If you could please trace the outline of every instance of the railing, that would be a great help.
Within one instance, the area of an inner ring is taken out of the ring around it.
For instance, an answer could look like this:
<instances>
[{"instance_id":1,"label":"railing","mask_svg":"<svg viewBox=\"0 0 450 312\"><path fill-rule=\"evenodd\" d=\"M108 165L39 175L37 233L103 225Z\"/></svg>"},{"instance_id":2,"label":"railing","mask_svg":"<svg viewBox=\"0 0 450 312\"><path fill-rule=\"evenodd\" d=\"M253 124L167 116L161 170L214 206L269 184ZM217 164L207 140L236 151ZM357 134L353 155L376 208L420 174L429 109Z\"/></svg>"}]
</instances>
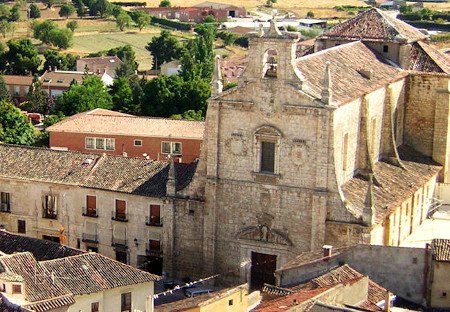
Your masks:
<instances>
[{"instance_id":1,"label":"railing","mask_svg":"<svg viewBox=\"0 0 450 312\"><path fill-rule=\"evenodd\" d=\"M0 206L0 212L11 212L10 209L10 205L11 207L10 203L1 203Z\"/></svg>"},{"instance_id":2,"label":"railing","mask_svg":"<svg viewBox=\"0 0 450 312\"><path fill-rule=\"evenodd\" d=\"M82 214L83 216L92 217L98 217L97 209L88 209L87 207L83 207L83 211Z\"/></svg>"},{"instance_id":3,"label":"railing","mask_svg":"<svg viewBox=\"0 0 450 312\"><path fill-rule=\"evenodd\" d=\"M161 227L163 224L163 219L161 218L153 217L152 219L152 216L146 216L146 225L151 226L156 226Z\"/></svg>"},{"instance_id":4,"label":"railing","mask_svg":"<svg viewBox=\"0 0 450 312\"><path fill-rule=\"evenodd\" d=\"M128 222L127 216L126 213L119 213L115 211L112 211L112 220L123 222Z\"/></svg>"},{"instance_id":5,"label":"railing","mask_svg":"<svg viewBox=\"0 0 450 312\"><path fill-rule=\"evenodd\" d=\"M57 219L57 215L56 212L51 211L50 213L47 209L44 209L42 215L43 218L50 219Z\"/></svg>"},{"instance_id":6,"label":"railing","mask_svg":"<svg viewBox=\"0 0 450 312\"><path fill-rule=\"evenodd\" d=\"M157 249L151 246L150 243L146 243L146 253L148 256L161 257L163 253L161 247Z\"/></svg>"},{"instance_id":7,"label":"railing","mask_svg":"<svg viewBox=\"0 0 450 312\"><path fill-rule=\"evenodd\" d=\"M431 218L434 213L435 212L443 205L442 200L440 200L436 198L427 198L425 204L426 205L428 206L427 213L427 218Z\"/></svg>"},{"instance_id":8,"label":"railing","mask_svg":"<svg viewBox=\"0 0 450 312\"><path fill-rule=\"evenodd\" d=\"M83 242L87 242L98 243L98 235L96 234L87 233L83 233L82 236L82 240Z\"/></svg>"},{"instance_id":9,"label":"railing","mask_svg":"<svg viewBox=\"0 0 450 312\"><path fill-rule=\"evenodd\" d=\"M113 237L112 240L112 245L114 246L118 246L116 245L125 247L127 246L127 242L126 238L119 238Z\"/></svg>"}]
</instances>

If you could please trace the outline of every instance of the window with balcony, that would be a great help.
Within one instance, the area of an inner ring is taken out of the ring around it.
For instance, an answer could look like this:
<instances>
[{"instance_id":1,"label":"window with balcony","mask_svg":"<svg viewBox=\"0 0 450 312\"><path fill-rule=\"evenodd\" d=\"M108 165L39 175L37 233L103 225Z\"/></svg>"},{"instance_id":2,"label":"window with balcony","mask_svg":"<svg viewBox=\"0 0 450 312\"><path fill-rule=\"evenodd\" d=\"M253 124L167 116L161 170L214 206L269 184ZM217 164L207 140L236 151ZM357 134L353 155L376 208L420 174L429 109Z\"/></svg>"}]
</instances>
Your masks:
<instances>
[{"instance_id":1,"label":"window with balcony","mask_svg":"<svg viewBox=\"0 0 450 312\"><path fill-rule=\"evenodd\" d=\"M146 224L152 226L161 226L162 224L162 220L160 214L160 205L150 205L149 212L149 217L148 215Z\"/></svg>"},{"instance_id":2,"label":"window with balcony","mask_svg":"<svg viewBox=\"0 0 450 312\"><path fill-rule=\"evenodd\" d=\"M127 222L126 207L126 201L117 199L115 201L115 210L114 210L112 219L118 221Z\"/></svg>"},{"instance_id":3,"label":"window with balcony","mask_svg":"<svg viewBox=\"0 0 450 312\"><path fill-rule=\"evenodd\" d=\"M129 293L125 293L121 294L121 312L130 312L131 310L131 292L127 292Z\"/></svg>"},{"instance_id":4,"label":"window with balcony","mask_svg":"<svg viewBox=\"0 0 450 312\"><path fill-rule=\"evenodd\" d=\"M0 195L0 211L3 212L11 212L11 194L6 192L1 192Z\"/></svg>"},{"instance_id":5,"label":"window with balcony","mask_svg":"<svg viewBox=\"0 0 450 312\"><path fill-rule=\"evenodd\" d=\"M162 253L161 248L161 244L160 240L150 239L149 240L146 247L146 251L149 256L153 256L157 257L161 256Z\"/></svg>"},{"instance_id":6,"label":"window with balcony","mask_svg":"<svg viewBox=\"0 0 450 312\"><path fill-rule=\"evenodd\" d=\"M113 240L112 242L113 246L118 247L126 247L127 245L127 231L126 226L125 226L122 224L115 224L113 228Z\"/></svg>"},{"instance_id":7,"label":"window with balcony","mask_svg":"<svg viewBox=\"0 0 450 312\"><path fill-rule=\"evenodd\" d=\"M98 217L96 203L96 196L88 195L86 197L86 205L83 210L83 216L94 217Z\"/></svg>"},{"instance_id":8,"label":"window with balcony","mask_svg":"<svg viewBox=\"0 0 450 312\"><path fill-rule=\"evenodd\" d=\"M57 219L57 196L53 195L46 195L44 196L43 197L43 218L53 219Z\"/></svg>"},{"instance_id":9,"label":"window with balcony","mask_svg":"<svg viewBox=\"0 0 450 312\"><path fill-rule=\"evenodd\" d=\"M180 142L173 142L163 141L161 144L161 150L162 154L168 154L177 155L181 155L182 153L182 143Z\"/></svg>"},{"instance_id":10,"label":"window with balcony","mask_svg":"<svg viewBox=\"0 0 450 312\"><path fill-rule=\"evenodd\" d=\"M83 233L82 237L82 241L84 242L93 243L98 243L97 227L97 223L86 221L84 225Z\"/></svg>"}]
</instances>

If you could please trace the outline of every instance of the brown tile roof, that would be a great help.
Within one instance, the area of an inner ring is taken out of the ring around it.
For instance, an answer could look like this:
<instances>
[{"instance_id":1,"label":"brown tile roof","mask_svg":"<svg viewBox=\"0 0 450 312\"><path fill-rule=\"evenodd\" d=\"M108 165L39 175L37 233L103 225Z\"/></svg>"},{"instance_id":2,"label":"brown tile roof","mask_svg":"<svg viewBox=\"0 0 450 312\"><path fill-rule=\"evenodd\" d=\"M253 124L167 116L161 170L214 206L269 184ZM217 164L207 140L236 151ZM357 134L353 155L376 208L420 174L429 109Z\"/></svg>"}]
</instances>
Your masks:
<instances>
[{"instance_id":1,"label":"brown tile roof","mask_svg":"<svg viewBox=\"0 0 450 312\"><path fill-rule=\"evenodd\" d=\"M443 53L429 45L423 42L417 42L412 45L410 60L410 70L426 72L434 72L450 74L450 60L449 56Z\"/></svg>"},{"instance_id":2,"label":"brown tile roof","mask_svg":"<svg viewBox=\"0 0 450 312\"><path fill-rule=\"evenodd\" d=\"M326 63L330 61L330 68L332 84L333 102L338 105L345 103L383 86L388 82L407 75L399 69L390 65L378 54L369 48L361 42L352 42L317 52L297 59L297 66L305 78L305 91L318 98L321 98L321 92L324 85L324 76ZM362 70L372 72L372 76L369 80L362 72Z\"/></svg>"},{"instance_id":3,"label":"brown tile roof","mask_svg":"<svg viewBox=\"0 0 450 312\"><path fill-rule=\"evenodd\" d=\"M7 254L11 254L19 252L31 252L37 261L49 260L59 258L76 255L84 253L84 251L79 250L53 242L46 240L23 236L7 232L6 230L0 230L0 251Z\"/></svg>"},{"instance_id":4,"label":"brown tile roof","mask_svg":"<svg viewBox=\"0 0 450 312\"><path fill-rule=\"evenodd\" d=\"M432 250L433 252L433 256L434 260L438 261L442 261L449 262L450 260L450 240L448 239L433 239L431 245Z\"/></svg>"},{"instance_id":5,"label":"brown tile roof","mask_svg":"<svg viewBox=\"0 0 450 312\"><path fill-rule=\"evenodd\" d=\"M25 299L29 302L40 302L40 305L47 305L43 302L51 299L59 298L59 303L56 303L52 300L53 304L47 303L50 305L55 305L63 306L74 302L71 294L62 286L54 282L50 273L43 268L35 259L32 254L28 252L18 253L12 255L5 255L0 257L1 271L16 274L21 276L25 282L24 293ZM44 309L39 309L39 311L47 311Z\"/></svg>"},{"instance_id":6,"label":"brown tile roof","mask_svg":"<svg viewBox=\"0 0 450 312\"><path fill-rule=\"evenodd\" d=\"M31 310L37 312L43 312L52 310L71 305L75 303L75 300L72 295L63 295L63 296L52 298L45 300L40 301L31 303L29 304L23 305L24 308L29 309L27 311Z\"/></svg>"},{"instance_id":7,"label":"brown tile roof","mask_svg":"<svg viewBox=\"0 0 450 312\"><path fill-rule=\"evenodd\" d=\"M166 195L166 184L169 172L169 162L155 161L142 158L136 158L106 155L99 155L68 151L57 151L45 148L40 148L12 145L0 144L0 159L2 159L2 166L0 166L0 178L10 178L63 184L121 192L145 196L161 197ZM197 162L189 165L175 163L176 189L180 190L188 185L194 174Z\"/></svg>"},{"instance_id":8,"label":"brown tile roof","mask_svg":"<svg viewBox=\"0 0 450 312\"><path fill-rule=\"evenodd\" d=\"M377 305L377 304L386 299L386 296L387 290L371 280L369 280L368 289L368 295L367 300L360 304L359 307L369 310L374 311L383 311L383 308Z\"/></svg>"},{"instance_id":9,"label":"brown tile roof","mask_svg":"<svg viewBox=\"0 0 450 312\"><path fill-rule=\"evenodd\" d=\"M170 138L203 140L204 131L204 122L184 120L176 120L165 118L159 118L143 117L128 115L114 115L106 110L100 112L92 111L80 113L65 119L47 128L47 131L52 132L88 133L95 134L120 135L147 137Z\"/></svg>"},{"instance_id":10,"label":"brown tile roof","mask_svg":"<svg viewBox=\"0 0 450 312\"><path fill-rule=\"evenodd\" d=\"M382 41L409 42L414 42L427 39L427 36L408 24L378 9L374 8L361 13L354 17L338 25L323 33L318 39L333 39L353 40Z\"/></svg>"},{"instance_id":11,"label":"brown tile roof","mask_svg":"<svg viewBox=\"0 0 450 312\"><path fill-rule=\"evenodd\" d=\"M116 56L101 56L99 57L90 57L80 58L77 62L82 62L87 63L88 69L90 65L107 67L112 68L114 68L124 63Z\"/></svg>"},{"instance_id":12,"label":"brown tile roof","mask_svg":"<svg viewBox=\"0 0 450 312\"><path fill-rule=\"evenodd\" d=\"M377 162L374 166L374 175L381 184L381 186L373 186L374 203L376 214L376 223L380 222L406 199L410 197L420 188L441 170L441 166L429 158L406 146L399 147L399 155L406 170L383 161ZM369 181L360 176L356 176L342 186L347 206L356 215L362 215L362 212L368 188Z\"/></svg>"},{"instance_id":13,"label":"brown tile roof","mask_svg":"<svg viewBox=\"0 0 450 312\"><path fill-rule=\"evenodd\" d=\"M69 88L74 79L78 84L82 84L84 77L84 72L66 71L46 71L40 78L44 88L49 86L52 87L62 87Z\"/></svg>"},{"instance_id":14,"label":"brown tile roof","mask_svg":"<svg viewBox=\"0 0 450 312\"><path fill-rule=\"evenodd\" d=\"M9 75L3 75L4 80L7 85L16 85L31 86L33 79L33 77L31 76L10 75Z\"/></svg>"},{"instance_id":15,"label":"brown tile roof","mask_svg":"<svg viewBox=\"0 0 450 312\"><path fill-rule=\"evenodd\" d=\"M360 278L364 276L364 275L358 272L350 267L346 264L338 268L320 276L311 280L314 286L318 287L322 287L333 286L339 284L345 284Z\"/></svg>"},{"instance_id":16,"label":"brown tile roof","mask_svg":"<svg viewBox=\"0 0 450 312\"><path fill-rule=\"evenodd\" d=\"M156 275L134 268L130 266L111 259L97 253L87 253L79 255L41 262L40 263L47 272L52 272L56 277L55 279L57 283L62 285L70 292L75 295L80 295L93 293L124 286L153 282L160 278Z\"/></svg>"}]
</instances>

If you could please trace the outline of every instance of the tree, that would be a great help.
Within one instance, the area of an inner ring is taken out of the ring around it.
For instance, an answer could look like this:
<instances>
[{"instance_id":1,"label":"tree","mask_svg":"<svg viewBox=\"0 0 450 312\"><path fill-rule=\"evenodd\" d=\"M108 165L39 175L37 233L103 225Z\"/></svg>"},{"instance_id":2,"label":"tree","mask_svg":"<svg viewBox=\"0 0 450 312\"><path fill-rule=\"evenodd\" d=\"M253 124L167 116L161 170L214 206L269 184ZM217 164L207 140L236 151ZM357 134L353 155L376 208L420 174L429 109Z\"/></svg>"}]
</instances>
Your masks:
<instances>
[{"instance_id":1,"label":"tree","mask_svg":"<svg viewBox=\"0 0 450 312\"><path fill-rule=\"evenodd\" d=\"M119 77L125 77L128 79L132 79L135 75L135 71L137 70L138 66L137 62L135 61L134 50L132 55L132 53L127 54L121 59L123 63L119 65L116 69L116 76Z\"/></svg>"},{"instance_id":2,"label":"tree","mask_svg":"<svg viewBox=\"0 0 450 312\"><path fill-rule=\"evenodd\" d=\"M5 60L7 64L7 71L9 74L26 75L32 73L32 74L36 73L41 62L36 47L32 43L30 39L21 39L19 40L11 40L7 43L9 50L5 54Z\"/></svg>"},{"instance_id":3,"label":"tree","mask_svg":"<svg viewBox=\"0 0 450 312\"><path fill-rule=\"evenodd\" d=\"M11 97L8 86L7 86L3 76L4 75L0 75L0 101L7 100L5 101L10 101L11 99Z\"/></svg>"},{"instance_id":4,"label":"tree","mask_svg":"<svg viewBox=\"0 0 450 312\"><path fill-rule=\"evenodd\" d=\"M43 3L46 4L48 9L49 9L54 5L56 1L54 0L44 0Z\"/></svg>"},{"instance_id":5,"label":"tree","mask_svg":"<svg viewBox=\"0 0 450 312\"><path fill-rule=\"evenodd\" d=\"M87 8L82 0L78 0L76 3L76 8L77 16L82 18L84 16L87 14Z\"/></svg>"},{"instance_id":6,"label":"tree","mask_svg":"<svg viewBox=\"0 0 450 312\"><path fill-rule=\"evenodd\" d=\"M32 145L35 141L34 128L31 124L27 119L27 117L22 114L20 110L12 104L4 100L0 102L0 141L6 143L11 144Z\"/></svg>"},{"instance_id":7,"label":"tree","mask_svg":"<svg viewBox=\"0 0 450 312\"><path fill-rule=\"evenodd\" d=\"M73 35L72 31L66 28L61 29L57 28L52 30L51 30L49 34L49 40L51 44L59 48L60 49L66 49L72 46L73 42Z\"/></svg>"},{"instance_id":8,"label":"tree","mask_svg":"<svg viewBox=\"0 0 450 312\"><path fill-rule=\"evenodd\" d=\"M126 13L124 9L121 6L117 5L111 5L109 9L113 17L114 16L116 18L122 13Z\"/></svg>"},{"instance_id":9,"label":"tree","mask_svg":"<svg viewBox=\"0 0 450 312\"><path fill-rule=\"evenodd\" d=\"M20 10L21 12L21 5L18 3L14 5L11 10L9 20L12 22L19 21L21 17Z\"/></svg>"},{"instance_id":10,"label":"tree","mask_svg":"<svg viewBox=\"0 0 450 312\"><path fill-rule=\"evenodd\" d=\"M127 78L123 77L118 77L120 78L115 79L113 84L110 90L110 93L112 97L113 106L113 110L122 112L127 113L136 114L140 112L140 109L138 103L134 102L133 91Z\"/></svg>"},{"instance_id":11,"label":"tree","mask_svg":"<svg viewBox=\"0 0 450 312\"><path fill-rule=\"evenodd\" d=\"M215 15L209 14L203 19L204 24L205 23L214 23L216 20L214 16Z\"/></svg>"},{"instance_id":12,"label":"tree","mask_svg":"<svg viewBox=\"0 0 450 312\"><path fill-rule=\"evenodd\" d=\"M181 114L177 114L170 116L171 119L182 120L180 119L199 121L203 121L204 119L204 117L202 115L202 111L188 110Z\"/></svg>"},{"instance_id":13,"label":"tree","mask_svg":"<svg viewBox=\"0 0 450 312\"><path fill-rule=\"evenodd\" d=\"M40 18L41 17L41 13L39 7L34 3L33 2L30 6L29 11L29 17L32 19Z\"/></svg>"},{"instance_id":14,"label":"tree","mask_svg":"<svg viewBox=\"0 0 450 312\"><path fill-rule=\"evenodd\" d=\"M149 15L146 12L142 11L136 11L134 15L133 14L134 21L138 27L141 32L143 28L150 24L151 19Z\"/></svg>"},{"instance_id":15,"label":"tree","mask_svg":"<svg viewBox=\"0 0 450 312\"><path fill-rule=\"evenodd\" d=\"M77 27L78 29L78 25L77 21L73 21L75 20L67 22L66 27L67 28L71 30L73 33Z\"/></svg>"},{"instance_id":16,"label":"tree","mask_svg":"<svg viewBox=\"0 0 450 312\"><path fill-rule=\"evenodd\" d=\"M0 3L0 19L8 19L10 15L10 8L6 5L2 3L1 5Z\"/></svg>"},{"instance_id":17,"label":"tree","mask_svg":"<svg viewBox=\"0 0 450 312\"><path fill-rule=\"evenodd\" d=\"M171 3L170 0L161 0L161 3L160 1L159 7L171 7Z\"/></svg>"},{"instance_id":18,"label":"tree","mask_svg":"<svg viewBox=\"0 0 450 312\"><path fill-rule=\"evenodd\" d=\"M42 42L47 44L50 43L50 32L55 29L57 28L57 26L55 22L51 20L46 20L42 22L40 22L34 21L32 27L34 35L34 38L41 40Z\"/></svg>"},{"instance_id":19,"label":"tree","mask_svg":"<svg viewBox=\"0 0 450 312\"><path fill-rule=\"evenodd\" d=\"M79 57L77 55L71 54L64 54L48 49L44 51L44 59L45 57L44 69L51 68L49 67L55 68L55 67L62 70L75 70L76 68L76 62Z\"/></svg>"},{"instance_id":20,"label":"tree","mask_svg":"<svg viewBox=\"0 0 450 312\"><path fill-rule=\"evenodd\" d=\"M6 38L6 34L12 31L12 27L13 27L12 23L5 19L1 19L0 22L0 32L3 36L3 38Z\"/></svg>"},{"instance_id":21,"label":"tree","mask_svg":"<svg viewBox=\"0 0 450 312\"><path fill-rule=\"evenodd\" d=\"M306 16L308 17L306 18L314 18L315 14L314 16L314 12L310 11L308 11Z\"/></svg>"},{"instance_id":22,"label":"tree","mask_svg":"<svg viewBox=\"0 0 450 312\"><path fill-rule=\"evenodd\" d=\"M48 104L49 106L49 101L48 94L44 91L42 87L42 83L37 75L34 75L32 84L28 92L27 96L28 100L24 107L29 111L41 113L43 114L47 114L49 109Z\"/></svg>"},{"instance_id":23,"label":"tree","mask_svg":"<svg viewBox=\"0 0 450 312\"><path fill-rule=\"evenodd\" d=\"M122 32L126 27L130 27L132 20L130 16L126 13L125 12L121 12L117 17L116 20L116 24Z\"/></svg>"},{"instance_id":24,"label":"tree","mask_svg":"<svg viewBox=\"0 0 450 312\"><path fill-rule=\"evenodd\" d=\"M101 18L105 17L110 10L110 5L108 1L106 0L93 0L95 1L91 1L88 5L89 9L89 14L92 16L100 15Z\"/></svg>"},{"instance_id":25,"label":"tree","mask_svg":"<svg viewBox=\"0 0 450 312\"><path fill-rule=\"evenodd\" d=\"M152 54L153 58L153 68L158 70L162 63L171 61L180 58L182 54L183 50L181 43L167 30L162 30L160 36L153 37L146 47L147 50Z\"/></svg>"},{"instance_id":26,"label":"tree","mask_svg":"<svg viewBox=\"0 0 450 312\"><path fill-rule=\"evenodd\" d=\"M277 0L267 0L266 3L267 8L268 7L272 7L275 2L276 4Z\"/></svg>"},{"instance_id":27,"label":"tree","mask_svg":"<svg viewBox=\"0 0 450 312\"><path fill-rule=\"evenodd\" d=\"M90 76L86 77L81 85L73 84L70 87L68 91L57 97L53 112L60 112L67 116L69 116L81 112L99 108L112 109L112 99L106 88L100 78L94 74Z\"/></svg>"},{"instance_id":28,"label":"tree","mask_svg":"<svg viewBox=\"0 0 450 312\"><path fill-rule=\"evenodd\" d=\"M70 15L74 14L76 10L74 6L71 4L65 4L60 7L59 15L62 17L66 17L68 19Z\"/></svg>"}]
</instances>

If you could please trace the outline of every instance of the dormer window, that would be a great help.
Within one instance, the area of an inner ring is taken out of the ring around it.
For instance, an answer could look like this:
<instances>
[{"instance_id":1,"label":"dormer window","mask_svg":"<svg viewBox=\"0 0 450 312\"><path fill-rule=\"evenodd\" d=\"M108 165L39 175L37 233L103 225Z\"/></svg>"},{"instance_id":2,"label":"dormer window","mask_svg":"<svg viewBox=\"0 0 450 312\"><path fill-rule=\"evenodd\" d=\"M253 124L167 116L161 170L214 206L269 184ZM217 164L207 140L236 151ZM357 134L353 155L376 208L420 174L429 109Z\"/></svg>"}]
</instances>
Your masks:
<instances>
[{"instance_id":1,"label":"dormer window","mask_svg":"<svg viewBox=\"0 0 450 312\"><path fill-rule=\"evenodd\" d=\"M278 56L276 50L270 49L265 52L263 60L264 60L264 66L263 71L265 79L266 78L276 78L277 76L277 65L278 67L277 56Z\"/></svg>"}]
</instances>

